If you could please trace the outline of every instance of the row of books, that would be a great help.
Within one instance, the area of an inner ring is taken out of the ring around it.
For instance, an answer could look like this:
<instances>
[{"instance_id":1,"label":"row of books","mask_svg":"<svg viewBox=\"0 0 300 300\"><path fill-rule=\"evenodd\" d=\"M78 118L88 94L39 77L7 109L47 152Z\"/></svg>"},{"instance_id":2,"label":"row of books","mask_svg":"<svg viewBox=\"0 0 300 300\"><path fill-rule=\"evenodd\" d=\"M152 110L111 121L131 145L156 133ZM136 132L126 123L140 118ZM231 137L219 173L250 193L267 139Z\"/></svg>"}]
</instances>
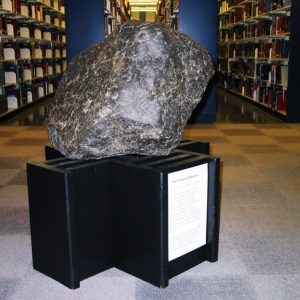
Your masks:
<instances>
[{"instance_id":1,"label":"row of books","mask_svg":"<svg viewBox=\"0 0 300 300\"><path fill-rule=\"evenodd\" d=\"M240 30L244 31L244 36L259 36L264 35L279 34L291 31L290 30L290 15L274 15L267 19L258 20L256 23L248 23L250 22L242 23L237 23L246 19L243 17L239 18L235 11L231 13L227 14L219 17L219 28L227 29L231 29L231 27L225 27L231 25L236 24L236 26L240 25ZM256 17L255 15L251 17Z\"/></svg>"},{"instance_id":2,"label":"row of books","mask_svg":"<svg viewBox=\"0 0 300 300\"><path fill-rule=\"evenodd\" d=\"M38 25L26 22L22 22L15 19L3 17L0 16L0 35L5 36L19 37L25 39L29 39L42 40L51 42L62 43L66 43L66 36L65 32L63 32L54 28L48 28L42 27Z\"/></svg>"},{"instance_id":3,"label":"row of books","mask_svg":"<svg viewBox=\"0 0 300 300\"><path fill-rule=\"evenodd\" d=\"M24 60L39 59L54 59L66 58L67 52L65 46L59 45L55 45L47 44L45 45L37 43L21 43L7 42L1 44L0 59L6 61Z\"/></svg>"},{"instance_id":4,"label":"row of books","mask_svg":"<svg viewBox=\"0 0 300 300\"><path fill-rule=\"evenodd\" d=\"M277 10L291 5L291 0L258 0L258 6L259 14L262 14L268 12Z\"/></svg>"},{"instance_id":5,"label":"row of books","mask_svg":"<svg viewBox=\"0 0 300 300\"><path fill-rule=\"evenodd\" d=\"M290 45L290 41L283 39L273 39L272 42L260 42L262 43L252 42L242 43L226 45L220 45L218 48L218 57L222 57L231 59L236 58L248 58L261 59L265 59L269 60L282 58L286 59L289 57Z\"/></svg>"},{"instance_id":6,"label":"row of books","mask_svg":"<svg viewBox=\"0 0 300 300\"><path fill-rule=\"evenodd\" d=\"M219 13L221 14L225 12L226 12L232 8L236 9L234 10L241 8L239 7L235 7L240 4L244 4L245 7L249 6L251 7L252 5L257 6L259 14L263 14L267 12L273 11L291 5L291 0L257 0L259 1L253 3L253 1L237 0L221 0L223 1L219 1Z\"/></svg>"},{"instance_id":7,"label":"row of books","mask_svg":"<svg viewBox=\"0 0 300 300\"><path fill-rule=\"evenodd\" d=\"M45 61L41 62L37 62L18 64L0 64L0 84L5 85L13 85L27 81L32 81L38 78L51 77L59 75L63 73L66 69L67 65L67 61Z\"/></svg>"},{"instance_id":8,"label":"row of books","mask_svg":"<svg viewBox=\"0 0 300 300\"><path fill-rule=\"evenodd\" d=\"M255 81L248 78L238 77L231 75L227 76L220 73L221 78L219 79L223 86L234 92L252 99L254 101L261 103L274 110L286 113L287 103L287 96L288 98L287 90L277 85L270 85L260 82Z\"/></svg>"},{"instance_id":9,"label":"row of books","mask_svg":"<svg viewBox=\"0 0 300 300\"><path fill-rule=\"evenodd\" d=\"M56 89L58 84L59 78L54 78L42 79L38 81L29 83L24 83L18 87L14 86L7 87L4 94L0 96L0 115L8 111L8 109L17 109L29 103L34 102L41 98L53 93Z\"/></svg>"},{"instance_id":10,"label":"row of books","mask_svg":"<svg viewBox=\"0 0 300 300\"><path fill-rule=\"evenodd\" d=\"M240 75L247 77L255 78L257 80L263 81L274 84L281 85L287 87L288 83L288 66L283 65L279 64L269 64L261 63L257 64L253 62L249 61L247 62L230 62L229 67L231 74L235 74Z\"/></svg>"},{"instance_id":11,"label":"row of books","mask_svg":"<svg viewBox=\"0 0 300 300\"><path fill-rule=\"evenodd\" d=\"M50 41L63 42L63 40L66 40L66 34L63 32L54 28L40 26L39 24L35 24L24 21L18 20L13 18L0 16L0 35L7 35L17 37L29 38L40 39L44 39Z\"/></svg>"},{"instance_id":12,"label":"row of books","mask_svg":"<svg viewBox=\"0 0 300 300\"><path fill-rule=\"evenodd\" d=\"M46 13L51 12L59 12L59 14L64 14L65 10L64 1L60 0L40 0L35 2L28 0L1 0L0 6L2 10L3 10L19 14L39 20L42 20L41 16Z\"/></svg>"}]
</instances>

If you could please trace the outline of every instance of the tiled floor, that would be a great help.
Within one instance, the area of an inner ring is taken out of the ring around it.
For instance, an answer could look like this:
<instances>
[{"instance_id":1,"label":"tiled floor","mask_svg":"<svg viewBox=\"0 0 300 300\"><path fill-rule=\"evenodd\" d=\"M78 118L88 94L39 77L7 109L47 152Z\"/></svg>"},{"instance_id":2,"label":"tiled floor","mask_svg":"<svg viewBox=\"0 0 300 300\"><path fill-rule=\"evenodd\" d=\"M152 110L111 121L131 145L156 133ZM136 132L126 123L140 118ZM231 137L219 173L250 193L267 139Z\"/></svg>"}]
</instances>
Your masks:
<instances>
[{"instance_id":1,"label":"tiled floor","mask_svg":"<svg viewBox=\"0 0 300 300\"><path fill-rule=\"evenodd\" d=\"M221 156L222 164L221 173L222 197L220 243L220 260L214 264L204 263L184 273L170 281L170 286L165 290L160 290L115 269L103 273L82 282L79 290L71 291L32 269L26 181L26 161L31 160L43 160L43 148L48 139L45 128L41 126L0 126L0 299L162 299L300 299L300 124L241 124L217 123L210 125L188 125L185 132L185 137L199 139L211 142L211 155Z\"/></svg>"}]
</instances>

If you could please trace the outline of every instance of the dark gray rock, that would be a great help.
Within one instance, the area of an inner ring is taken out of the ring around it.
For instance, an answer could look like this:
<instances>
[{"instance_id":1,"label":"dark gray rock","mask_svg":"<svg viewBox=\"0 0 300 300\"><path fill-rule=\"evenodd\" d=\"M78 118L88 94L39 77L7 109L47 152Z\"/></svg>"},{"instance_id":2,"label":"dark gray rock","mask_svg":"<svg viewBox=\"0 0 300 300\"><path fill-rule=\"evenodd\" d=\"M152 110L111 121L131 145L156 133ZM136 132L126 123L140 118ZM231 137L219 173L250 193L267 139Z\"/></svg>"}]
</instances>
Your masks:
<instances>
[{"instance_id":1,"label":"dark gray rock","mask_svg":"<svg viewBox=\"0 0 300 300\"><path fill-rule=\"evenodd\" d=\"M69 157L78 159L97 158L127 154L166 155L177 146L181 138L184 127L193 110L199 102L214 71L212 60L205 48L187 36L171 29L168 25L153 23L130 23L125 24L101 42L96 44L80 54L71 61L58 87L53 105L49 109L46 123L49 134L49 138L54 147Z\"/></svg>"}]
</instances>

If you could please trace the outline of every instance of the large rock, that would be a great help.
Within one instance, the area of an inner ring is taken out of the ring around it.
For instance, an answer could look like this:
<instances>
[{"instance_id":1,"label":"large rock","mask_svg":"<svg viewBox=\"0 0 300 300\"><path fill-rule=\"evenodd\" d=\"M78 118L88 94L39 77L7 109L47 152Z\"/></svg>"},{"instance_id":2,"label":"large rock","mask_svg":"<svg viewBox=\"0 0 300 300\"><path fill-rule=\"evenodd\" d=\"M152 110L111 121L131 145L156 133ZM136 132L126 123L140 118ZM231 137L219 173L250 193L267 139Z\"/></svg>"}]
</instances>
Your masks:
<instances>
[{"instance_id":1,"label":"large rock","mask_svg":"<svg viewBox=\"0 0 300 300\"><path fill-rule=\"evenodd\" d=\"M73 158L99 158L127 154L166 155L177 146L181 138L184 127L194 108L199 102L214 71L212 60L205 48L184 34L176 32L167 25L152 23L130 23L125 24L101 42L94 45L74 58L69 65L61 81L57 90L54 103L50 106L46 123L50 140L54 147L67 156Z\"/></svg>"}]
</instances>

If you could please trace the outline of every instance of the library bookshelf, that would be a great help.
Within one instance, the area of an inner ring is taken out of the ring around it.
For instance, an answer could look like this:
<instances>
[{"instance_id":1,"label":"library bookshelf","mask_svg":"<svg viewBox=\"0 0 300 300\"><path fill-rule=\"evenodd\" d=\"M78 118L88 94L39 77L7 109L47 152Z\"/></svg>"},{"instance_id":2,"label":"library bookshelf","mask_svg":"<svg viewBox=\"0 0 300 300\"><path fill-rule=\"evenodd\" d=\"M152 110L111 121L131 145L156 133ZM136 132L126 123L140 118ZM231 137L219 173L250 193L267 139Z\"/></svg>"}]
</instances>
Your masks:
<instances>
[{"instance_id":1,"label":"library bookshelf","mask_svg":"<svg viewBox=\"0 0 300 300\"><path fill-rule=\"evenodd\" d=\"M0 120L3 120L23 109L48 96L54 94L62 74L65 70L67 66L67 61L65 25L65 8L63 0L0 0Z\"/></svg>"},{"instance_id":2,"label":"library bookshelf","mask_svg":"<svg viewBox=\"0 0 300 300\"><path fill-rule=\"evenodd\" d=\"M119 26L123 23L129 20L134 20L154 22L159 22L166 23L176 30L178 30L178 20L179 4L179 0L164 0L152 1L152 6L146 5L146 3L143 7L143 2L139 2L127 0L104 0L104 4L105 26L105 36L109 35L113 31Z\"/></svg>"},{"instance_id":3,"label":"library bookshelf","mask_svg":"<svg viewBox=\"0 0 300 300\"><path fill-rule=\"evenodd\" d=\"M219 22L218 39L218 82L219 86L262 108L288 122L300 122L300 109L296 86L292 77L292 65L299 65L299 59L296 50L295 40L300 40L295 28L299 25L299 16L297 19L297 8L299 11L299 1L283 0L219 0L219 11L218 18Z\"/></svg>"}]
</instances>

